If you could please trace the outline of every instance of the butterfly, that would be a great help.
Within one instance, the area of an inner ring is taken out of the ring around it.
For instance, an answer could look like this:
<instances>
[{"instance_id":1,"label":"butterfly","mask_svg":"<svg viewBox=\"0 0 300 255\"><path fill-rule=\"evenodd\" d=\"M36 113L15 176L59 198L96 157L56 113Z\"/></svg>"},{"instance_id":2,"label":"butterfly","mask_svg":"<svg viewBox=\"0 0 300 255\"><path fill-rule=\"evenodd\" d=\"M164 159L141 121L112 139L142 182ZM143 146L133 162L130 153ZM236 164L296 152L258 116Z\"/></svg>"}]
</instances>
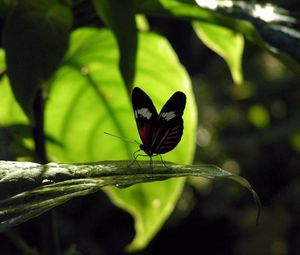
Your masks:
<instances>
[{"instance_id":1,"label":"butterfly","mask_svg":"<svg viewBox=\"0 0 300 255\"><path fill-rule=\"evenodd\" d=\"M159 114L158 113L151 99L142 89L135 87L132 92L132 105L139 135L142 141L139 152L142 149L150 158L152 163L152 156L163 154L168 152L174 149L180 141L183 133L183 121L182 117L186 103L186 98L185 94L179 91L175 92L164 105Z\"/></svg>"}]
</instances>

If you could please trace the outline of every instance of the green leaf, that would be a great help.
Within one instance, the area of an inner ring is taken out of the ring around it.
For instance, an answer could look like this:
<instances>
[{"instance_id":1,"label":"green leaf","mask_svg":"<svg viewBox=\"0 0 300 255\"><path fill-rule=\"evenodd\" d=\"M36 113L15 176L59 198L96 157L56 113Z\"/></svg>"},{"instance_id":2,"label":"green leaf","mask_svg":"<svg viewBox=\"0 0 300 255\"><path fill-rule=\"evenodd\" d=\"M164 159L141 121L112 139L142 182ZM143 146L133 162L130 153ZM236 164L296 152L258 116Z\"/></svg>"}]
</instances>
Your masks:
<instances>
[{"instance_id":1,"label":"green leaf","mask_svg":"<svg viewBox=\"0 0 300 255\"><path fill-rule=\"evenodd\" d=\"M6 127L18 124L24 124L29 125L29 121L27 117L22 110L20 106L17 102L14 96L7 76L6 75L1 79L0 84L0 93L1 97L0 104L0 125ZM4 51L0 51L0 55L4 56Z\"/></svg>"},{"instance_id":2,"label":"green leaf","mask_svg":"<svg viewBox=\"0 0 300 255\"><path fill-rule=\"evenodd\" d=\"M121 188L125 188L143 182L154 182L161 181L174 177L195 176L216 179L229 178L236 181L251 192L257 205L258 213L257 218L258 220L261 205L259 198L247 180L239 176L234 175L214 165L180 165L167 162L168 168L155 160L152 169L147 162L141 161L128 167L131 161L108 161L96 163L76 164L62 164L52 163L45 165L27 162L0 161L0 192L1 196L0 205L0 231L4 231L8 228L12 227L37 216L56 206L76 197L90 194L97 191L101 188L112 185ZM157 182L162 186L165 182Z\"/></svg>"},{"instance_id":3,"label":"green leaf","mask_svg":"<svg viewBox=\"0 0 300 255\"><path fill-rule=\"evenodd\" d=\"M5 75L6 66L5 63L5 53L3 49L0 49L0 71L3 75L0 80L0 93L1 97L0 104L0 127L8 131L13 138L8 147L2 145L8 154L12 153L16 156L26 157L28 161L32 159L32 154L30 150L33 146L33 142L31 138L30 138L32 134L30 129L29 120L22 110L20 106L16 100L11 89L7 75Z\"/></svg>"},{"instance_id":4,"label":"green leaf","mask_svg":"<svg viewBox=\"0 0 300 255\"><path fill-rule=\"evenodd\" d=\"M69 35L72 23L71 12L69 8L60 4L54 0L46 0L40 1L31 0L27 1L21 1L8 17L6 21L3 36L3 43L6 53L7 69L13 92L15 96L25 113L31 118L32 105L37 89L48 79L49 79L59 65L67 48Z\"/></svg>"},{"instance_id":5,"label":"green leaf","mask_svg":"<svg viewBox=\"0 0 300 255\"><path fill-rule=\"evenodd\" d=\"M76 30L71 36L70 47L62 66L54 77L46 107L46 128L47 134L54 142L48 141L47 147L48 155L53 161L64 162L87 162L111 159L117 160L124 159L133 159L133 152L138 150L138 145L134 143L128 143L104 134L105 131L128 139L139 140L132 108L128 94L118 70L118 53L116 41L110 30L85 29ZM164 155L164 159L180 163L189 163L193 159L195 147L195 137L197 122L197 112L189 78L169 44L164 38L153 33L141 33L139 37L136 84L148 93L159 111L170 96L177 90L185 92L187 99L187 104L184 115L184 132L181 142L172 152ZM142 184L123 190L110 188L106 190L111 198L116 204L132 214L135 219L135 223L137 234L131 249L141 249L150 241L173 210L182 188L185 179L174 179L162 183ZM153 207L153 201L161 205Z\"/></svg>"},{"instance_id":6,"label":"green leaf","mask_svg":"<svg viewBox=\"0 0 300 255\"><path fill-rule=\"evenodd\" d=\"M227 63L230 69L232 77L235 83L235 84L239 85L243 83L242 64L242 56L244 48L244 39L242 35L224 27L219 26L203 22L194 22L193 26L197 34L206 46L221 56Z\"/></svg>"},{"instance_id":7,"label":"green leaf","mask_svg":"<svg viewBox=\"0 0 300 255\"><path fill-rule=\"evenodd\" d=\"M1 97L0 104L0 128L9 132L12 137L9 146L5 146L0 139L0 147L2 146L8 156L12 153L16 157L20 156L24 159L25 156L27 160L32 160L33 154L31 150L33 146L33 142L31 138L32 133L29 124L29 120L20 107L13 94L9 82L7 75L5 73L6 68L5 61L5 53L3 49L0 49L0 72L2 75L0 79L0 93Z\"/></svg>"},{"instance_id":8,"label":"green leaf","mask_svg":"<svg viewBox=\"0 0 300 255\"><path fill-rule=\"evenodd\" d=\"M132 153L139 148L135 145L129 144L104 134L105 131L133 139L138 140L138 134L127 92L117 69L117 48L114 38L108 30L86 29L81 29L74 32L72 36L68 53L62 66L53 78L53 82L46 106L46 123L47 137L51 138L47 144L47 154L53 161L74 162L81 162L111 159L132 159ZM192 162L195 147L194 138L197 122L197 112L189 79L167 41L158 35L150 33L140 35L140 48L138 57L137 84L148 92L159 110L175 90L183 90L187 96L187 104L184 116L184 133L181 143L171 152L164 155L164 159L185 163ZM122 191L111 188L107 191L112 199L120 206L135 216L137 233L133 249L141 248L147 244L155 234L172 211L181 192L184 179L168 180L162 184L151 183L146 186L142 184ZM9 85L6 78L6 83L0 84L0 91L5 99L0 101L0 120L5 126L29 122L16 103L10 91ZM153 208L152 201L157 201L162 206Z\"/></svg>"},{"instance_id":9,"label":"green leaf","mask_svg":"<svg viewBox=\"0 0 300 255\"><path fill-rule=\"evenodd\" d=\"M132 88L134 80L135 74L136 57L137 47L137 40L138 40L136 24L135 19L134 6L131 0L124 1L114 0L93 0L96 10L98 14L103 20L106 24L113 32L117 40L120 54L119 59L119 66L122 77L125 83L129 89Z\"/></svg>"},{"instance_id":10,"label":"green leaf","mask_svg":"<svg viewBox=\"0 0 300 255\"><path fill-rule=\"evenodd\" d=\"M214 1L208 2L200 0L196 2L203 8L214 12L217 16L221 15L225 18L224 23L218 21L219 25L226 26L240 32L244 34L245 37L266 50L276 57L280 59L297 73L300 73L300 55L298 50L300 46L299 36L300 36L299 27L299 18L295 17L288 11L270 3L264 4L260 4L251 2L229 1L224 2L220 1Z\"/></svg>"},{"instance_id":11,"label":"green leaf","mask_svg":"<svg viewBox=\"0 0 300 255\"><path fill-rule=\"evenodd\" d=\"M278 58L291 68L295 72L300 74L300 55L299 51L300 45L300 33L298 27L300 21L299 17L295 17L286 10L269 3L265 4L254 3L251 1L222 1L212 0L208 1L164 0L136 0L137 13L154 16L162 16L172 18L178 18L193 21L205 22L226 27L235 31L243 34L245 38L256 44Z\"/></svg>"},{"instance_id":12,"label":"green leaf","mask_svg":"<svg viewBox=\"0 0 300 255\"><path fill-rule=\"evenodd\" d=\"M261 211L262 206L261 203L259 196L257 194L253 188L252 190L251 184L244 178L240 176L236 175L231 175L233 176L229 176L229 178L237 182L242 186L249 190L251 193L255 202L257 210L256 225L260 224L259 223L259 222Z\"/></svg>"},{"instance_id":13,"label":"green leaf","mask_svg":"<svg viewBox=\"0 0 300 255\"><path fill-rule=\"evenodd\" d=\"M4 75L6 70L5 57L5 53L3 49L0 49L0 75L1 73L0 81L1 83L1 79L2 79Z\"/></svg>"}]
</instances>

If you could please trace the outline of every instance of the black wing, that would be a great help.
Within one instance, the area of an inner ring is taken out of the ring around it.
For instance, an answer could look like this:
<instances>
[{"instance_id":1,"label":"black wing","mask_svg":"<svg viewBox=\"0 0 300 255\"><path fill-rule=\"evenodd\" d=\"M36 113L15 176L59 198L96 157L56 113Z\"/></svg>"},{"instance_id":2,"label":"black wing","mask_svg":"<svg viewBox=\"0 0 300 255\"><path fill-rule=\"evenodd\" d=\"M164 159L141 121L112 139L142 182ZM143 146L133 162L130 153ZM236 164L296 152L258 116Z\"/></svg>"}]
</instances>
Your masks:
<instances>
[{"instance_id":1,"label":"black wing","mask_svg":"<svg viewBox=\"0 0 300 255\"><path fill-rule=\"evenodd\" d=\"M171 121L155 129L153 133L153 138L151 146L151 151L155 154L163 154L170 151L174 149L180 141L183 133L183 120L180 116L180 118L175 118Z\"/></svg>"},{"instance_id":2,"label":"black wing","mask_svg":"<svg viewBox=\"0 0 300 255\"><path fill-rule=\"evenodd\" d=\"M162 154L170 151L175 148L181 139L183 132L183 121L182 117L183 113L186 103L186 97L184 93L180 92L176 92L166 103L163 107L158 117L157 121L153 130L152 141L150 147L152 152L156 154Z\"/></svg>"},{"instance_id":3,"label":"black wing","mask_svg":"<svg viewBox=\"0 0 300 255\"><path fill-rule=\"evenodd\" d=\"M132 95L132 103L136 122L140 137L144 146L149 147L151 143L152 139L153 129L158 118L158 114L154 106L152 101L146 93L136 86L133 90Z\"/></svg>"},{"instance_id":4,"label":"black wing","mask_svg":"<svg viewBox=\"0 0 300 255\"><path fill-rule=\"evenodd\" d=\"M178 117L183 115L183 112L185 108L186 102L186 98L185 94L177 90L165 104L160 112L159 116L159 120L165 121L165 120L170 112L174 112L177 118ZM169 115L169 119L172 116L174 115Z\"/></svg>"}]
</instances>

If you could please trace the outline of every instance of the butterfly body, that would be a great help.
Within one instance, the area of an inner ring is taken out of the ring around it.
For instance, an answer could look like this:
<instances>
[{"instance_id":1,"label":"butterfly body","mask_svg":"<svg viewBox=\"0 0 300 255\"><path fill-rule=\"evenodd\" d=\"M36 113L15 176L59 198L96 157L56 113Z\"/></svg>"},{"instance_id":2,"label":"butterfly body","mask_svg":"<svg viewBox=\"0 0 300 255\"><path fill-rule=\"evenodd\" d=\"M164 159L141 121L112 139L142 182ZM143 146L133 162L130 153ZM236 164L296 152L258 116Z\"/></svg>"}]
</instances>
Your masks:
<instances>
[{"instance_id":1,"label":"butterfly body","mask_svg":"<svg viewBox=\"0 0 300 255\"><path fill-rule=\"evenodd\" d=\"M159 114L157 112L150 97L145 92L136 86L132 93L132 103L137 126L142 143L140 147L150 158L154 155L164 154L174 149L181 139L183 132L183 121L182 117L186 102L186 97L184 93L178 91L173 94L163 107Z\"/></svg>"}]
</instances>

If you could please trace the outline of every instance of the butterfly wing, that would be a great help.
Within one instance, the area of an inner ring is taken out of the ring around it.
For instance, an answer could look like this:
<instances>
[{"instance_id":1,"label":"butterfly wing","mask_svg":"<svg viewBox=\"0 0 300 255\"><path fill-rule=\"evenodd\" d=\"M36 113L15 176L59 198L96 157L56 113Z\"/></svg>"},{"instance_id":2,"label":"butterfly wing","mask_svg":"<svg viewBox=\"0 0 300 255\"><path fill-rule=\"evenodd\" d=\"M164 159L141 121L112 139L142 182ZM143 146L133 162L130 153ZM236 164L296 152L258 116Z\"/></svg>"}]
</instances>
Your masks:
<instances>
[{"instance_id":1,"label":"butterfly wing","mask_svg":"<svg viewBox=\"0 0 300 255\"><path fill-rule=\"evenodd\" d=\"M153 128L158 118L158 114L154 106L152 101L146 93L136 86L133 90L132 95L132 103L136 122L140 137L142 141L144 147L148 148L150 145L152 140Z\"/></svg>"},{"instance_id":2,"label":"butterfly wing","mask_svg":"<svg viewBox=\"0 0 300 255\"><path fill-rule=\"evenodd\" d=\"M183 119L181 118L174 118L173 120L164 124L164 126L157 127L153 133L153 138L151 146L151 151L155 154L163 154L168 152L174 149L180 141L183 133Z\"/></svg>"},{"instance_id":3,"label":"butterfly wing","mask_svg":"<svg viewBox=\"0 0 300 255\"><path fill-rule=\"evenodd\" d=\"M184 109L185 109L186 101L186 97L184 93L177 90L165 104L162 109L159 115L159 120L165 121L165 117L168 116L170 120L171 116L176 117L182 117ZM172 115L175 114L175 116ZM172 113L174 114L169 114Z\"/></svg>"},{"instance_id":4,"label":"butterfly wing","mask_svg":"<svg viewBox=\"0 0 300 255\"><path fill-rule=\"evenodd\" d=\"M181 139L183 132L183 121L182 117L183 113L186 103L186 97L184 93L180 92L176 92L166 103L163 107L159 115L156 123L153 129L152 141L150 147L153 153L158 154L162 154L170 151L175 148Z\"/></svg>"}]
</instances>

